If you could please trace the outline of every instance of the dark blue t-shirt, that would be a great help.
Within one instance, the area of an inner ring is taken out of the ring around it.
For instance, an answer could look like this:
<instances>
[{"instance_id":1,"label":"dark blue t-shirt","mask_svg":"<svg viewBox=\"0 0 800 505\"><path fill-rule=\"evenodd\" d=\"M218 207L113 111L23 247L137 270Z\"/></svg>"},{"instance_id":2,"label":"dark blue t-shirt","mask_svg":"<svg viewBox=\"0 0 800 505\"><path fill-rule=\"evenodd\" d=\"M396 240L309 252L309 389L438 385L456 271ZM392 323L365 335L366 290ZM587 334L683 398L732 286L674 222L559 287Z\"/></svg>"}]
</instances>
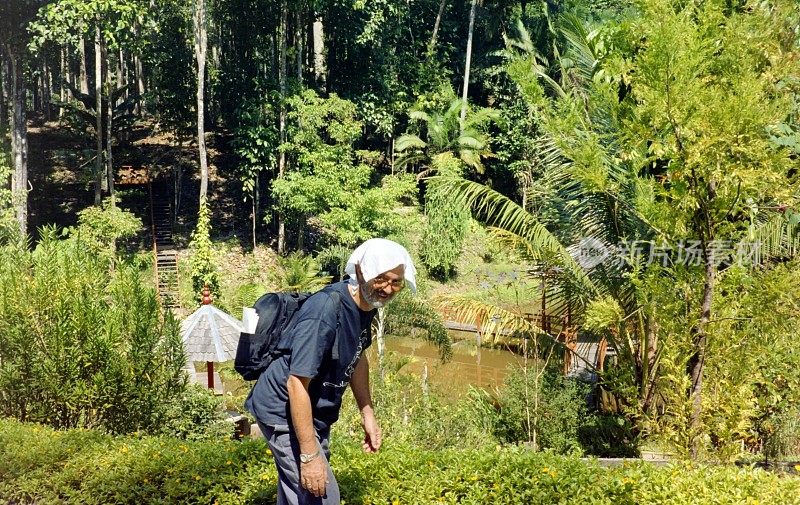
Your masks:
<instances>
[{"instance_id":1,"label":"dark blue t-shirt","mask_svg":"<svg viewBox=\"0 0 800 505\"><path fill-rule=\"evenodd\" d=\"M349 292L347 280L331 285L311 296L301 307L295 315L284 333L281 347L289 349L281 358L274 360L259 378L245 404L246 408L262 423L268 425L291 425L291 419L286 382L290 373L297 376L312 378L309 388L314 424L317 429L326 429L338 419L343 395L362 352L371 344L370 325L376 310L366 311L359 309ZM338 360L334 360L332 350L336 337L338 311ZM339 293L339 302L330 296L332 289Z\"/></svg>"}]
</instances>

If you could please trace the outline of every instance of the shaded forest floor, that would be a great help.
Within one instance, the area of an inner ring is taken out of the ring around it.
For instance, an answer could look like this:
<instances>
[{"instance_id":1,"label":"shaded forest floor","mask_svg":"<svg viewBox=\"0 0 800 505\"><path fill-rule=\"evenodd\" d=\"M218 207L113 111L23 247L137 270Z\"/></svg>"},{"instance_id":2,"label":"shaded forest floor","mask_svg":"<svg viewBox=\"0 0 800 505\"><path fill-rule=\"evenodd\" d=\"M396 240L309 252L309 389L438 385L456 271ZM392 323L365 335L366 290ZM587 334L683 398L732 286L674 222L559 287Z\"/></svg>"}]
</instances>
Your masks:
<instances>
[{"instance_id":1,"label":"shaded forest floor","mask_svg":"<svg viewBox=\"0 0 800 505\"><path fill-rule=\"evenodd\" d=\"M40 226L52 225L62 228L75 225L78 219L78 212L94 203L94 170L95 142L91 132L80 132L59 121L45 121L40 117L33 117L29 122L28 134L29 150L28 166L30 183L29 204L29 228L36 240ZM197 216L200 181L196 143L159 131L153 123L138 123L131 132L127 141L113 147L113 161L116 172L121 166L147 167L156 179L168 185L170 196L174 198L176 243L181 247L187 244ZM246 236L244 242L253 243L247 238L251 227L249 202L243 202L241 184L234 175L234 160L228 145L229 139L225 132L214 132L207 135L209 158L209 196L212 212L212 236L225 239L240 235ZM145 226L149 228L149 218L141 198L142 191L130 191L124 186L116 186L122 206L130 209L143 219Z\"/></svg>"}]
</instances>

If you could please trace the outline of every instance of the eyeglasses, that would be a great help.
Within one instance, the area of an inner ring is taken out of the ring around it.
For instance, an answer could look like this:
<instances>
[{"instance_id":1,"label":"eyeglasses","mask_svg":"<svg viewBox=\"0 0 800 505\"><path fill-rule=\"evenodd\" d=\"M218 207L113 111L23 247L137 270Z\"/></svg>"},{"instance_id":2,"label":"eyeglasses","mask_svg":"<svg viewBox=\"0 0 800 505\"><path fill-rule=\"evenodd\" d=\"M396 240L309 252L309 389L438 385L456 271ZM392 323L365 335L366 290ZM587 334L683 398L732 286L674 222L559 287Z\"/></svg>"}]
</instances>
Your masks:
<instances>
[{"instance_id":1,"label":"eyeglasses","mask_svg":"<svg viewBox=\"0 0 800 505\"><path fill-rule=\"evenodd\" d=\"M399 291L404 288L405 284L405 279L390 279L386 277L380 276L372 280L373 287L376 289L385 289L386 286L391 286L393 291Z\"/></svg>"}]
</instances>

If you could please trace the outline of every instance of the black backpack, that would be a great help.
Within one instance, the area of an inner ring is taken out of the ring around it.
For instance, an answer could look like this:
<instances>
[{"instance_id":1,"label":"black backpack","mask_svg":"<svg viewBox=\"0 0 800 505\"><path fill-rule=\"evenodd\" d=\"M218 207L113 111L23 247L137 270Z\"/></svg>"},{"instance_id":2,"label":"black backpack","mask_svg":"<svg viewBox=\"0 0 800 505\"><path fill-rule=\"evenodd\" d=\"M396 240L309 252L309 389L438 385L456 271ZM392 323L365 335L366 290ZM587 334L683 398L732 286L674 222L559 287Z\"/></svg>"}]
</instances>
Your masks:
<instances>
[{"instance_id":1,"label":"black backpack","mask_svg":"<svg viewBox=\"0 0 800 505\"><path fill-rule=\"evenodd\" d=\"M241 332L238 343L234 364L235 370L246 380L256 380L262 372L266 370L270 363L289 350L280 346L283 333L287 328L293 316L301 306L312 294L307 292L295 293L285 292L265 293L255 303L253 307L258 315L258 321L254 333ZM340 307L340 294L334 290L327 290L337 304L337 321ZM338 360L338 327L332 350L332 356L333 360Z\"/></svg>"}]
</instances>

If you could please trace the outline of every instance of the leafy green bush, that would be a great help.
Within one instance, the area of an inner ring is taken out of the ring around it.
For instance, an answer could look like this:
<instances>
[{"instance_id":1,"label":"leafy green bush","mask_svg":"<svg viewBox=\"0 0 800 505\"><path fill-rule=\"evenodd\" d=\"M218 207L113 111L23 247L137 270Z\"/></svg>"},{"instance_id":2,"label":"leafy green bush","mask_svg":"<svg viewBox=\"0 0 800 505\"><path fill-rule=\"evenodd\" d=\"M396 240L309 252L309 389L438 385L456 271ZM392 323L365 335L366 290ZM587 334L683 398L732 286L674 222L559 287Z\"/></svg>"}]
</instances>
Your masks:
<instances>
[{"instance_id":1,"label":"leafy green bush","mask_svg":"<svg viewBox=\"0 0 800 505\"><path fill-rule=\"evenodd\" d=\"M507 376L498 400L499 410L495 430L499 439L508 442L528 442L535 448L551 449L558 453L565 453L576 450L580 450L581 446L578 436L578 429L587 418L587 385L545 368L533 367L514 367Z\"/></svg>"},{"instance_id":2,"label":"leafy green bush","mask_svg":"<svg viewBox=\"0 0 800 505\"><path fill-rule=\"evenodd\" d=\"M447 190L430 184L426 196L425 210L427 219L427 223L420 249L420 255L423 263L433 277L442 280L446 280L456 275L456 267L467 233L471 217L470 210L454 200ZM452 162L457 164L458 160L452 159Z\"/></svg>"},{"instance_id":3,"label":"leafy green bush","mask_svg":"<svg viewBox=\"0 0 800 505\"><path fill-rule=\"evenodd\" d=\"M141 220L131 213L111 204L111 200L106 199L101 207L94 206L86 208L78 213L78 226L69 230L69 234L81 240L83 244L99 254L105 254L113 258L116 254L117 242L122 239L132 237L144 227Z\"/></svg>"},{"instance_id":4,"label":"leafy green bush","mask_svg":"<svg viewBox=\"0 0 800 505\"><path fill-rule=\"evenodd\" d=\"M577 433L581 445L586 454L599 457L636 457L639 453L637 446L638 441L631 422L625 417L621 415L599 413L595 413L585 417L578 426Z\"/></svg>"},{"instance_id":5,"label":"leafy green bush","mask_svg":"<svg viewBox=\"0 0 800 505\"><path fill-rule=\"evenodd\" d=\"M734 505L762 503L800 504L800 479L751 469L701 466L682 462L661 469L644 463L628 463L615 468L602 468L594 461L530 451L517 447L482 446L435 450L415 449L388 436L379 454L362 454L357 439L343 436L333 438L332 465L341 489L343 504L419 504L444 503L483 504L531 504L580 503L618 505L648 503L671 505ZM59 503L92 504L187 503L251 504L275 502L277 476L269 452L262 441L185 441L164 437L112 437L85 430L59 431L0 419L0 503Z\"/></svg>"},{"instance_id":6,"label":"leafy green bush","mask_svg":"<svg viewBox=\"0 0 800 505\"><path fill-rule=\"evenodd\" d=\"M19 227L15 218L13 206L14 200L14 196L10 190L5 186L0 189L0 243L16 240L19 236ZM12 175L12 171L10 161L10 157L6 151L4 143L0 142L0 180L7 181Z\"/></svg>"},{"instance_id":7,"label":"leafy green bush","mask_svg":"<svg viewBox=\"0 0 800 505\"><path fill-rule=\"evenodd\" d=\"M80 239L85 233L76 233L72 239L58 240L54 229L44 229L40 244L31 252L23 245L7 245L0 249L4 260L0 263L0 411L4 415L61 427L98 427L117 433L152 429L161 422L164 402L184 389L186 382L181 370L185 361L178 324L169 312L161 313L154 290L143 283L137 270L125 264L116 264L108 255L98 255Z\"/></svg>"},{"instance_id":8,"label":"leafy green bush","mask_svg":"<svg viewBox=\"0 0 800 505\"><path fill-rule=\"evenodd\" d=\"M782 411L774 415L770 416L770 431L763 450L765 458L775 460L785 459L789 457L796 457L800 456L800 410Z\"/></svg>"},{"instance_id":9,"label":"leafy green bush","mask_svg":"<svg viewBox=\"0 0 800 505\"><path fill-rule=\"evenodd\" d=\"M170 399L165 408L163 421L158 429L158 433L167 436L189 440L217 439L231 436L233 432L233 424L224 420L222 409L223 401L212 393L208 388L193 383L183 393Z\"/></svg>"}]
</instances>

